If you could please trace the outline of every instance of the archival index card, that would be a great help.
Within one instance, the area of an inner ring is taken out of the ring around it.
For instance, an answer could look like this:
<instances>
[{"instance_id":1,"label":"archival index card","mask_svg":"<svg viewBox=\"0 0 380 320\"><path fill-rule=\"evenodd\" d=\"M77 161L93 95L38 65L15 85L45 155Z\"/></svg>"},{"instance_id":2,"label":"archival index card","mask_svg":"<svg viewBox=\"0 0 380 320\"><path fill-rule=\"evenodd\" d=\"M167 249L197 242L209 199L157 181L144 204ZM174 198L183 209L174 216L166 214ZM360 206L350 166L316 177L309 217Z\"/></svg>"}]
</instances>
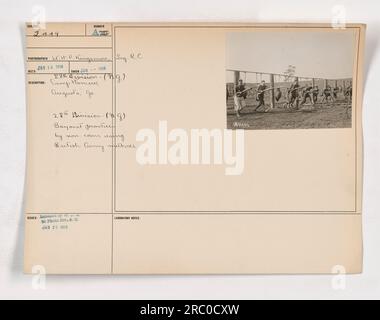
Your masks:
<instances>
[{"instance_id":1,"label":"archival index card","mask_svg":"<svg viewBox=\"0 0 380 320\"><path fill-rule=\"evenodd\" d=\"M26 202L25 272L30 273L38 266L51 274L220 274L301 273L362 272L361 202L362 198L362 130L361 121L365 25L353 24L337 30L326 24L283 24L177 23L173 24L123 23L48 23L43 28L26 24L27 48L28 144Z\"/></svg>"}]
</instances>

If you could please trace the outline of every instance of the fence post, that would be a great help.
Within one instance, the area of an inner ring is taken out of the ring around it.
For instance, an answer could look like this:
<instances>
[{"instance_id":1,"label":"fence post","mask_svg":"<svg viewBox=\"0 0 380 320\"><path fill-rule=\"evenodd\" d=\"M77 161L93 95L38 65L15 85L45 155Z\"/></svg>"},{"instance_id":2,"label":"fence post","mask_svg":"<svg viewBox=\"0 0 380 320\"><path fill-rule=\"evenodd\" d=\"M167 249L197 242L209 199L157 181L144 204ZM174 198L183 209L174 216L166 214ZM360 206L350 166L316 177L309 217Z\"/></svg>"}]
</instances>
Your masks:
<instances>
[{"instance_id":1,"label":"fence post","mask_svg":"<svg viewBox=\"0 0 380 320\"><path fill-rule=\"evenodd\" d=\"M240 78L240 72L238 71L234 71L234 84L237 85Z\"/></svg>"},{"instance_id":2,"label":"fence post","mask_svg":"<svg viewBox=\"0 0 380 320\"><path fill-rule=\"evenodd\" d=\"M315 78L312 78L312 85L314 89L315 86Z\"/></svg>"},{"instance_id":3,"label":"fence post","mask_svg":"<svg viewBox=\"0 0 380 320\"><path fill-rule=\"evenodd\" d=\"M328 81L329 80L325 79L324 84L324 88L326 89L328 85Z\"/></svg>"},{"instance_id":4,"label":"fence post","mask_svg":"<svg viewBox=\"0 0 380 320\"><path fill-rule=\"evenodd\" d=\"M270 74L270 83L272 90L270 90L271 104L271 105L272 110L275 106L275 95L274 84L275 86L274 79L274 74Z\"/></svg>"}]
</instances>

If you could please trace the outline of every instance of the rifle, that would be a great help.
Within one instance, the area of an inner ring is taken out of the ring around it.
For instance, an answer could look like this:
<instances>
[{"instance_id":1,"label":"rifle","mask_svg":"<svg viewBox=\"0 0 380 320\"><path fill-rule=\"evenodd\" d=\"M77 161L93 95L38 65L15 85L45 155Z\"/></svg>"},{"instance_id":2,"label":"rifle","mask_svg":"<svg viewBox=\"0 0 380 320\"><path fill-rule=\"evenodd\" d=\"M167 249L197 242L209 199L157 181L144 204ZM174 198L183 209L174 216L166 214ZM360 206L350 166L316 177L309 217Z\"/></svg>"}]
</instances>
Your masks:
<instances>
[{"instance_id":1,"label":"rifle","mask_svg":"<svg viewBox=\"0 0 380 320\"><path fill-rule=\"evenodd\" d=\"M268 88L259 92L262 92L260 93L272 90L279 88L288 88L284 86L279 86L281 87L276 87ZM255 87L251 87L237 93L235 94L240 95L250 90L253 90L254 88Z\"/></svg>"},{"instance_id":2,"label":"rifle","mask_svg":"<svg viewBox=\"0 0 380 320\"><path fill-rule=\"evenodd\" d=\"M301 87L295 88L291 90L290 89L288 93L292 93L292 92L297 90L301 90L307 87L305 86Z\"/></svg>"},{"instance_id":3,"label":"rifle","mask_svg":"<svg viewBox=\"0 0 380 320\"><path fill-rule=\"evenodd\" d=\"M248 88L242 91L236 93L237 96L240 96L246 92L250 91L248 90L252 90L255 88L251 87L253 88Z\"/></svg>"},{"instance_id":4,"label":"rifle","mask_svg":"<svg viewBox=\"0 0 380 320\"><path fill-rule=\"evenodd\" d=\"M259 92L264 92L276 89L283 88L288 88L285 86L279 86L281 87L276 87L268 88L264 90L263 90Z\"/></svg>"},{"instance_id":5,"label":"rifle","mask_svg":"<svg viewBox=\"0 0 380 320\"><path fill-rule=\"evenodd\" d=\"M258 96L261 94L267 92L265 91L270 91L275 89L286 88L288 87L282 86L278 87L273 87L258 91L257 90L256 98L258 101Z\"/></svg>"}]
</instances>

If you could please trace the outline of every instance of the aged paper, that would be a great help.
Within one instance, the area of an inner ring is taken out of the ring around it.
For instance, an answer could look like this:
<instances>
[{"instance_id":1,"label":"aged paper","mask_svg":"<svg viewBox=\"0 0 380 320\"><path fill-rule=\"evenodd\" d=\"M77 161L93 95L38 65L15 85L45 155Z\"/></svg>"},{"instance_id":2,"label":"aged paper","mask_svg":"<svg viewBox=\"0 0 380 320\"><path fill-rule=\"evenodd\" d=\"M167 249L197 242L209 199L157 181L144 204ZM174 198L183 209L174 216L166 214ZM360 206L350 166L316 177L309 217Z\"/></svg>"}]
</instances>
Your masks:
<instances>
[{"instance_id":1,"label":"aged paper","mask_svg":"<svg viewBox=\"0 0 380 320\"><path fill-rule=\"evenodd\" d=\"M365 25L354 24L338 29L322 24L212 24L50 23L42 27L26 24L27 49L28 141L26 203L25 272L31 273L37 265L50 274L243 274L266 273L329 273L339 271L358 274L362 269L362 234L361 223L362 189L362 128L361 121Z\"/></svg>"}]
</instances>

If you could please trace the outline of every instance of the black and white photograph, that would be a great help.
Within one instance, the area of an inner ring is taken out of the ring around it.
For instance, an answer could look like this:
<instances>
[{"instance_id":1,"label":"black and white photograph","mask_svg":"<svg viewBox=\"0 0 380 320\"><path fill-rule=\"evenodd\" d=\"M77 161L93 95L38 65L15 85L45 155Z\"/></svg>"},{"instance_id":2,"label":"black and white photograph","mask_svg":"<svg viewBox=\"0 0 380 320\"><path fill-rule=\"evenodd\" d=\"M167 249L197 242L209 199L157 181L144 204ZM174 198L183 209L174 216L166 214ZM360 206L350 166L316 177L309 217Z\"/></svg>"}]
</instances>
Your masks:
<instances>
[{"instance_id":1,"label":"black and white photograph","mask_svg":"<svg viewBox=\"0 0 380 320\"><path fill-rule=\"evenodd\" d=\"M226 43L226 95L227 129L298 129L321 128L352 128L352 118L353 74L355 62L355 34L353 29L306 32L300 30L291 30L231 32L227 34Z\"/></svg>"}]
</instances>

